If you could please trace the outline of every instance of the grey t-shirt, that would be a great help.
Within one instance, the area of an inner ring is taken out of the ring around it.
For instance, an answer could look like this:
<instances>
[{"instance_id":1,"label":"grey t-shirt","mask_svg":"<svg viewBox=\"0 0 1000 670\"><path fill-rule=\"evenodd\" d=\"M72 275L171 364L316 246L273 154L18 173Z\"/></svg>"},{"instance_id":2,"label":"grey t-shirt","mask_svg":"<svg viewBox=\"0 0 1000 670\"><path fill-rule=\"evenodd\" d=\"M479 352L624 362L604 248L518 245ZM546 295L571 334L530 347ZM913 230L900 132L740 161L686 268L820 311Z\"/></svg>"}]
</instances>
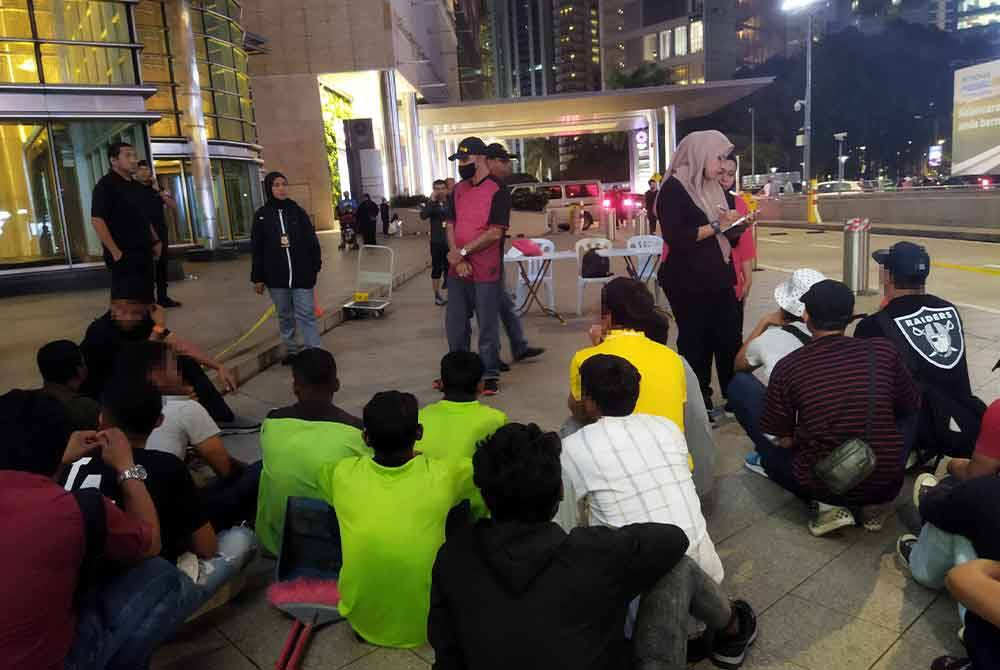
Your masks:
<instances>
[{"instance_id":1,"label":"grey t-shirt","mask_svg":"<svg viewBox=\"0 0 1000 670\"><path fill-rule=\"evenodd\" d=\"M760 366L759 370L763 377L763 384L768 384L771 373L775 365L788 354L800 348L803 344L800 339L778 327L770 327L760 336L751 342L746 351L747 362L752 366ZM806 336L811 336L805 324L801 322L794 322L790 326L801 330Z\"/></svg>"}]
</instances>

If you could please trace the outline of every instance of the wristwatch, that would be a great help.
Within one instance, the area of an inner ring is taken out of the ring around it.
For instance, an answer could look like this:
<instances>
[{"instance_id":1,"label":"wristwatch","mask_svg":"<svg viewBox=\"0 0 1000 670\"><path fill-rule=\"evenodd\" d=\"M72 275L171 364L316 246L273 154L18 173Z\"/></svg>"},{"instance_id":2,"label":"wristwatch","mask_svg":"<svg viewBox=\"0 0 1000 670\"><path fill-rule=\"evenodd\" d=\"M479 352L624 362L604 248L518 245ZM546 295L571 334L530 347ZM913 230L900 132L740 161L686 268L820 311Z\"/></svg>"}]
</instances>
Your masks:
<instances>
[{"instance_id":1,"label":"wristwatch","mask_svg":"<svg viewBox=\"0 0 1000 670\"><path fill-rule=\"evenodd\" d=\"M148 475L147 471L142 465L136 464L125 470L119 474L118 480L119 484L131 479L142 481L146 480Z\"/></svg>"},{"instance_id":2,"label":"wristwatch","mask_svg":"<svg viewBox=\"0 0 1000 670\"><path fill-rule=\"evenodd\" d=\"M469 254L468 250L464 247L462 247L459 251L460 256L464 258Z\"/></svg>"},{"instance_id":3,"label":"wristwatch","mask_svg":"<svg viewBox=\"0 0 1000 670\"><path fill-rule=\"evenodd\" d=\"M710 222L710 226L715 234L720 234L722 231L720 222L718 220Z\"/></svg>"}]
</instances>

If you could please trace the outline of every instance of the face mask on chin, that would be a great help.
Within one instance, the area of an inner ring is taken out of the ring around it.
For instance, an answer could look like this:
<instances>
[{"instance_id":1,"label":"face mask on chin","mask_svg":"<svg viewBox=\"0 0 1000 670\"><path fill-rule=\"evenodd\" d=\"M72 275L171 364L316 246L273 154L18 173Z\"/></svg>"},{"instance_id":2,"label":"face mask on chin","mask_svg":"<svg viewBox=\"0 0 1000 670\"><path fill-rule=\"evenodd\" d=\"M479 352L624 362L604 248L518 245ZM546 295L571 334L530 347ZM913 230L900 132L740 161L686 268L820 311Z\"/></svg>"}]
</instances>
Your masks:
<instances>
[{"instance_id":1,"label":"face mask on chin","mask_svg":"<svg viewBox=\"0 0 1000 670\"><path fill-rule=\"evenodd\" d=\"M473 162L468 164L459 166L459 175L463 180L470 179L475 176L476 170L476 166Z\"/></svg>"}]
</instances>

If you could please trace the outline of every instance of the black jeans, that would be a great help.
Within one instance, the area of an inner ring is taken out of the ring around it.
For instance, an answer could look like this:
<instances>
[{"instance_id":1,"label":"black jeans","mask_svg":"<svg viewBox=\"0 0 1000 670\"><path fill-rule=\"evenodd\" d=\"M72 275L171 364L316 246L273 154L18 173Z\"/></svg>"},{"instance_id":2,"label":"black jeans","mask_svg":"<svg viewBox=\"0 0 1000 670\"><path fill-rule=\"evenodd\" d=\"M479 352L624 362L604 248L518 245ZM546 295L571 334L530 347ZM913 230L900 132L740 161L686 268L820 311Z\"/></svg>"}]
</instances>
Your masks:
<instances>
[{"instance_id":1,"label":"black jeans","mask_svg":"<svg viewBox=\"0 0 1000 670\"><path fill-rule=\"evenodd\" d=\"M155 262L155 275L156 297L158 302L163 303L167 298L168 251L168 232L165 226L161 227L157 226L155 231L162 244L160 257Z\"/></svg>"},{"instance_id":2,"label":"black jeans","mask_svg":"<svg viewBox=\"0 0 1000 670\"><path fill-rule=\"evenodd\" d=\"M213 527L217 532L239 525L245 521L251 526L255 523L259 484L262 468L262 461L257 461L224 481L217 480L202 490L202 496Z\"/></svg>"},{"instance_id":3,"label":"black jeans","mask_svg":"<svg viewBox=\"0 0 1000 670\"><path fill-rule=\"evenodd\" d=\"M177 360L179 370L184 381L192 387L197 396L199 402L216 422L225 423L234 421L234 414L200 365L193 359L187 356L179 356Z\"/></svg>"},{"instance_id":4,"label":"black jeans","mask_svg":"<svg viewBox=\"0 0 1000 670\"><path fill-rule=\"evenodd\" d=\"M973 670L984 670L995 667L1000 657L1000 630L974 613L970 611L965 616L966 631L964 638L967 651L972 663Z\"/></svg>"},{"instance_id":5,"label":"black jeans","mask_svg":"<svg viewBox=\"0 0 1000 670\"><path fill-rule=\"evenodd\" d=\"M663 285L664 290L676 321L678 330L677 345L678 351L688 362L698 377L707 408L712 408L712 362L714 357L720 387L723 397L727 396L729 384L733 375L735 357L741 347L741 336L739 305L733 289L695 294L678 291L674 288Z\"/></svg>"},{"instance_id":6,"label":"black jeans","mask_svg":"<svg viewBox=\"0 0 1000 670\"><path fill-rule=\"evenodd\" d=\"M106 258L106 264L110 271L112 286L116 285L124 278L138 276L144 278L148 283L151 297L154 283L155 265L151 247L150 249L128 249L122 250L123 255L120 260L116 262Z\"/></svg>"}]
</instances>

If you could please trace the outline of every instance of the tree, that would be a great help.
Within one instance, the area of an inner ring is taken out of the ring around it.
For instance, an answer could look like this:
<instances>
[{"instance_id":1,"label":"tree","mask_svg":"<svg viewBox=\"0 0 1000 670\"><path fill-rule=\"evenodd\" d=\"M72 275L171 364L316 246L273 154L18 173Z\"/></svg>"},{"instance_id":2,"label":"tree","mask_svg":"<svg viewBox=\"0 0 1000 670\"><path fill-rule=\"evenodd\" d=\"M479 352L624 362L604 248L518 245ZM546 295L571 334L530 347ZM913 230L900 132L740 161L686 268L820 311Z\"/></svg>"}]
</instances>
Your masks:
<instances>
[{"instance_id":1,"label":"tree","mask_svg":"<svg viewBox=\"0 0 1000 670\"><path fill-rule=\"evenodd\" d=\"M627 135L622 132L603 135L584 135L575 140L574 155L563 170L560 178L564 180L585 179L597 179L603 182L614 182L627 181L629 177L629 153L626 145Z\"/></svg>"},{"instance_id":2,"label":"tree","mask_svg":"<svg viewBox=\"0 0 1000 670\"><path fill-rule=\"evenodd\" d=\"M628 89L667 85L671 83L671 76L669 71L653 63L643 63L630 72L615 71L608 79L608 89Z\"/></svg>"},{"instance_id":3,"label":"tree","mask_svg":"<svg viewBox=\"0 0 1000 670\"><path fill-rule=\"evenodd\" d=\"M521 166L523 171L534 176L539 181L551 178L553 174L558 179L559 169L559 161L558 144L556 138L533 138L525 141L524 146L524 154L521 159Z\"/></svg>"}]
</instances>

